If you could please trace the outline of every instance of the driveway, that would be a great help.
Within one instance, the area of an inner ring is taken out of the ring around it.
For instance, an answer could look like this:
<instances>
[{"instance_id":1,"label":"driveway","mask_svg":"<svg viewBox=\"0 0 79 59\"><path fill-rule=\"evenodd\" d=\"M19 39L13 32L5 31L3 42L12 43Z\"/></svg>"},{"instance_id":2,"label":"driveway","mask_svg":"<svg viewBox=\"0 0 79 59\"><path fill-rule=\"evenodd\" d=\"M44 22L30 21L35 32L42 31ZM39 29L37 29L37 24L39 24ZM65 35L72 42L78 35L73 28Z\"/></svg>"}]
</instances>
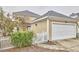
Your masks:
<instances>
[{"instance_id":1,"label":"driveway","mask_svg":"<svg viewBox=\"0 0 79 59\"><path fill-rule=\"evenodd\" d=\"M37 46L50 49L52 50L52 49L56 50L60 50L72 52L77 52L78 51L79 53L79 39L64 39L66 40L54 41L50 44L51 43L39 44ZM55 44L54 45L54 43L55 43Z\"/></svg>"},{"instance_id":2,"label":"driveway","mask_svg":"<svg viewBox=\"0 0 79 59\"><path fill-rule=\"evenodd\" d=\"M57 43L58 43L62 46L67 49L69 49L69 51L76 51L74 52L79 51L79 39L66 39L68 40L57 41Z\"/></svg>"}]
</instances>

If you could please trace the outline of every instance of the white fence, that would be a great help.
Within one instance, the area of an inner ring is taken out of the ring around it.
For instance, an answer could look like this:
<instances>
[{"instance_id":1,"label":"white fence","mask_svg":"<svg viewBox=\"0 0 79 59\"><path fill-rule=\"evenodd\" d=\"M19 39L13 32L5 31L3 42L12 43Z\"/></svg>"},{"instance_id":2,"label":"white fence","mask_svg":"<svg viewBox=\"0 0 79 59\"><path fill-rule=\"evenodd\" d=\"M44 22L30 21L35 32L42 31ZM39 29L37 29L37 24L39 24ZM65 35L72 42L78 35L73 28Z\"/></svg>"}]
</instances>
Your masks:
<instances>
[{"instance_id":1,"label":"white fence","mask_svg":"<svg viewBox=\"0 0 79 59\"><path fill-rule=\"evenodd\" d=\"M47 38L47 32L41 32L43 33L38 33L37 32L36 37L33 38L34 42L32 43L44 43L48 41Z\"/></svg>"},{"instance_id":2,"label":"white fence","mask_svg":"<svg viewBox=\"0 0 79 59\"><path fill-rule=\"evenodd\" d=\"M13 48L14 46L11 45L11 42L9 37L0 37L0 50L9 49L9 48Z\"/></svg>"}]
</instances>

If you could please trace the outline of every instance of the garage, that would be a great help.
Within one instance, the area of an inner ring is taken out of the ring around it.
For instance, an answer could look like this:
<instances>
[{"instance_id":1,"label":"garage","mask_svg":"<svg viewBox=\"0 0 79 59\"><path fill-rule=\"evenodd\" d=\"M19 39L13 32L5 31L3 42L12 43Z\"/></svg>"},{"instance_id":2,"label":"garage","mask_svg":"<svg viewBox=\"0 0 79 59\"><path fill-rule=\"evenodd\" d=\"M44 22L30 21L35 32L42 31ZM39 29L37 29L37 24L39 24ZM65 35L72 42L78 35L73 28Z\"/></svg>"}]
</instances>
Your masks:
<instances>
[{"instance_id":1,"label":"garage","mask_svg":"<svg viewBox=\"0 0 79 59\"><path fill-rule=\"evenodd\" d=\"M52 26L52 40L60 40L72 38L76 38L76 23L53 23Z\"/></svg>"},{"instance_id":2,"label":"garage","mask_svg":"<svg viewBox=\"0 0 79 59\"><path fill-rule=\"evenodd\" d=\"M71 38L76 38L79 35L76 35L78 33L78 28L77 27L78 27L78 24L77 23L79 20L76 19L73 19L73 18L66 16L60 13L57 12L54 12L54 11L50 11L46 13L46 14L41 17L35 20L35 21L33 21L33 24L37 24L37 26L35 28L33 27L33 29L37 35L37 42L45 42L46 41L50 42L51 41L53 42L54 40L66 40L67 39L67 40L70 40ZM46 32L48 34L44 35L44 32ZM37 30L38 32L36 32ZM40 31L40 30L42 30ZM45 22L44 21L45 21ZM33 26L34 26L34 25ZM45 38L45 39L44 38Z\"/></svg>"}]
</instances>

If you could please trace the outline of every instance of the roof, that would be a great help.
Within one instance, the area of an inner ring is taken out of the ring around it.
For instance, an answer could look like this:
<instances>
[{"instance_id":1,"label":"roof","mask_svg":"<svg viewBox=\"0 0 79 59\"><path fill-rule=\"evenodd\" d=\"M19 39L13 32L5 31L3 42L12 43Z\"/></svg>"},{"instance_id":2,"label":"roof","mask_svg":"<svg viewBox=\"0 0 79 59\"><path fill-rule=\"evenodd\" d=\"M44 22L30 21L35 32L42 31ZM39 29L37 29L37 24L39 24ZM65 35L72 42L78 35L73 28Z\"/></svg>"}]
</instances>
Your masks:
<instances>
[{"instance_id":1,"label":"roof","mask_svg":"<svg viewBox=\"0 0 79 59\"><path fill-rule=\"evenodd\" d=\"M49 20L61 22L72 22L70 23L74 22L77 22L78 20L71 19L67 18L69 19L65 18L58 17L52 16L45 16L43 17L42 17L38 19L33 21L32 23L39 22L40 21L49 19Z\"/></svg>"},{"instance_id":2,"label":"roof","mask_svg":"<svg viewBox=\"0 0 79 59\"><path fill-rule=\"evenodd\" d=\"M71 19L73 19L75 18L72 18L63 14L57 12L52 10L49 11L43 15L39 17L32 21L34 22L39 21L39 19L45 18L47 15L47 19L49 17L59 17ZM72 20L72 21L73 21L74 20Z\"/></svg>"},{"instance_id":3,"label":"roof","mask_svg":"<svg viewBox=\"0 0 79 59\"><path fill-rule=\"evenodd\" d=\"M17 15L28 16L36 17L37 18L41 16L37 14L27 10L23 10L25 11L13 12L13 15Z\"/></svg>"},{"instance_id":4,"label":"roof","mask_svg":"<svg viewBox=\"0 0 79 59\"><path fill-rule=\"evenodd\" d=\"M36 19L34 20L36 20L43 17L48 16L52 16L63 17L72 19L74 19L70 17L60 13L52 10L49 11L40 17L39 17Z\"/></svg>"},{"instance_id":5,"label":"roof","mask_svg":"<svg viewBox=\"0 0 79 59\"><path fill-rule=\"evenodd\" d=\"M48 11L48 12L41 16L42 16L34 20L33 22L36 22L45 19L45 18L54 18L54 20L58 21L59 20L59 21L71 21L71 22L77 22L77 20L74 20L75 19L62 14L55 11ZM62 19L60 20L60 19L58 19L59 18L61 17ZM58 17L57 20L55 18ZM65 18L63 19L63 18ZM66 19L64 20L64 19Z\"/></svg>"},{"instance_id":6,"label":"roof","mask_svg":"<svg viewBox=\"0 0 79 59\"><path fill-rule=\"evenodd\" d=\"M56 16L61 17L72 18L65 15L52 10L49 11L42 16Z\"/></svg>"}]
</instances>

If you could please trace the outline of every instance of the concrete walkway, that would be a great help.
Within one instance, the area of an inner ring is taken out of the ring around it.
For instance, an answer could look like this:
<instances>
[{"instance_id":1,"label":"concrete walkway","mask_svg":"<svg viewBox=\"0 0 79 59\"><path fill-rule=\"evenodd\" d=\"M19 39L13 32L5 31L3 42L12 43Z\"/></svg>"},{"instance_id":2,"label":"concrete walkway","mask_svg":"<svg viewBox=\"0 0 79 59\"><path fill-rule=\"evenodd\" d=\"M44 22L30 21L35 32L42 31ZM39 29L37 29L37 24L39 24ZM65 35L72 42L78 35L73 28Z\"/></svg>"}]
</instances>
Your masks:
<instances>
[{"instance_id":1,"label":"concrete walkway","mask_svg":"<svg viewBox=\"0 0 79 59\"><path fill-rule=\"evenodd\" d=\"M51 45L49 44L37 44L37 46L49 49L57 50L61 50L66 51L75 52L79 51L79 39L66 39L68 40L55 41L56 43L56 45L52 44Z\"/></svg>"}]
</instances>

